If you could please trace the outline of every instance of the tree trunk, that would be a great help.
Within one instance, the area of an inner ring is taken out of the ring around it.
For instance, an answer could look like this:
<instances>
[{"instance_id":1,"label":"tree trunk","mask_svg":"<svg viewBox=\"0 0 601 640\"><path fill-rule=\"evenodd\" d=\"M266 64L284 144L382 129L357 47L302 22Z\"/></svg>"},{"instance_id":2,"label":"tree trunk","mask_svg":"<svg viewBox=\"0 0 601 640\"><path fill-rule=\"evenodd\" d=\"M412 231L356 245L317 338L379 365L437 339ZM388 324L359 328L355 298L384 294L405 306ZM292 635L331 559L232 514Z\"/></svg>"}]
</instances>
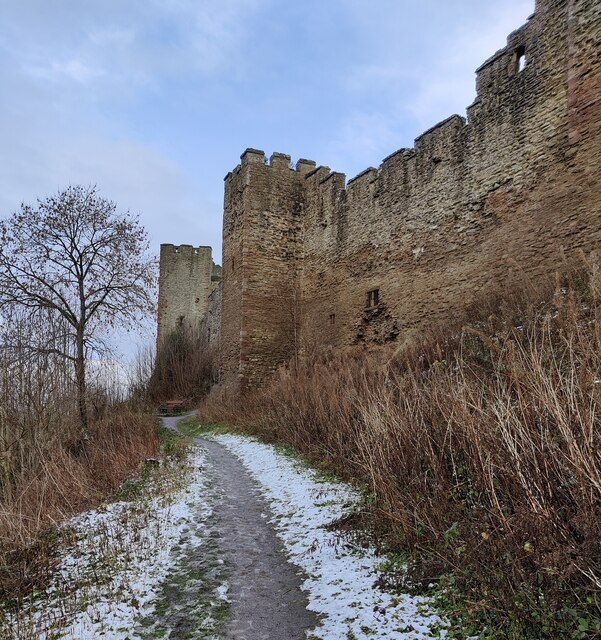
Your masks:
<instances>
[{"instance_id":1,"label":"tree trunk","mask_svg":"<svg viewBox=\"0 0 601 640\"><path fill-rule=\"evenodd\" d=\"M84 444L89 438L89 429L88 416L86 400L86 382L85 359L85 349L83 329L76 328L76 356L75 367L77 391L81 433L80 440L80 445L83 449Z\"/></svg>"}]
</instances>

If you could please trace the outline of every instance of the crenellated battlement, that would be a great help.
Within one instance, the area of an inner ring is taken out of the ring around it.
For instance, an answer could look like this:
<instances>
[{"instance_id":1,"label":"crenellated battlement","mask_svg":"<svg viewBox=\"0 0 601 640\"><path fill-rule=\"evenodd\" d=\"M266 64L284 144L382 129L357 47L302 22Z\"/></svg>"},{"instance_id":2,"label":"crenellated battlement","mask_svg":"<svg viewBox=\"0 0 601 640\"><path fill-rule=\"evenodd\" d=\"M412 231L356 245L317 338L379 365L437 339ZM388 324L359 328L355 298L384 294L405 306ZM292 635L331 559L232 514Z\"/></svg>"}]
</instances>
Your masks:
<instances>
[{"instance_id":1,"label":"crenellated battlement","mask_svg":"<svg viewBox=\"0 0 601 640\"><path fill-rule=\"evenodd\" d=\"M238 175L242 168L256 166L272 168L279 170L288 170L305 179L306 185L312 185L311 188L321 185L326 185L329 190L334 183L336 189L347 189L357 181L361 183L367 176L371 182L391 165L400 161L407 163L415 159L434 156L434 162L440 161L445 156L445 147L450 140L456 138L467 124L465 118L455 114L435 125L416 138L414 148L403 148L392 153L383 160L379 168L369 167L347 181L345 174L331 170L328 166L318 165L313 160L299 159L294 166L290 155L277 152L273 153L268 161L264 151L248 148L241 156L242 163L231 172L227 174L225 179L227 183Z\"/></svg>"},{"instance_id":2,"label":"crenellated battlement","mask_svg":"<svg viewBox=\"0 0 601 640\"><path fill-rule=\"evenodd\" d=\"M310 346L345 348L356 345L381 349L409 341L422 327L461 312L465 305L480 301L505 282L516 269L529 280L552 272L570 251L595 251L601 244L601 188L595 177L601 173L601 54L596 43L601 41L601 14L596 3L585 0L536 0L536 11L525 24L508 35L506 43L475 70L476 98L463 115L453 114L417 136L412 148L401 148L347 181L344 174L302 158L293 164L290 155L247 148L239 164L225 179L221 364L224 381L245 388L263 384L277 367ZM192 249L170 247L165 255L188 256ZM379 302L375 309L368 305L376 297Z\"/></svg>"},{"instance_id":3,"label":"crenellated battlement","mask_svg":"<svg viewBox=\"0 0 601 640\"><path fill-rule=\"evenodd\" d=\"M166 243L168 244L161 244L160 249L161 255L175 254L190 255L197 255L206 252L212 253L212 249L210 246L200 245L196 247L188 244L176 245Z\"/></svg>"},{"instance_id":4,"label":"crenellated battlement","mask_svg":"<svg viewBox=\"0 0 601 640\"><path fill-rule=\"evenodd\" d=\"M262 165L277 169L286 169L303 174L312 170L316 164L313 160L299 159L294 167L292 164L290 155L274 151L268 160L264 151L251 148L247 148L241 156L241 163L238 167L243 167L251 165Z\"/></svg>"},{"instance_id":5,"label":"crenellated battlement","mask_svg":"<svg viewBox=\"0 0 601 640\"><path fill-rule=\"evenodd\" d=\"M345 184L346 178L345 174L340 172L331 171L330 173L321 180L320 184L324 184L329 183L335 188L339 189L344 188Z\"/></svg>"},{"instance_id":6,"label":"crenellated battlement","mask_svg":"<svg viewBox=\"0 0 601 640\"><path fill-rule=\"evenodd\" d=\"M330 167L321 165L316 167L304 175L306 181L310 181L318 184L326 179L330 175L331 171Z\"/></svg>"},{"instance_id":7,"label":"crenellated battlement","mask_svg":"<svg viewBox=\"0 0 601 640\"><path fill-rule=\"evenodd\" d=\"M296 164L296 171L302 174L302 175L306 175L312 171L316 166L316 162L311 160L303 159L299 159Z\"/></svg>"},{"instance_id":8,"label":"crenellated battlement","mask_svg":"<svg viewBox=\"0 0 601 640\"><path fill-rule=\"evenodd\" d=\"M367 180L371 182L377 177L378 173L378 169L373 167L369 167L358 174L354 177L349 180L347 184L347 187L353 184L361 182Z\"/></svg>"},{"instance_id":9,"label":"crenellated battlement","mask_svg":"<svg viewBox=\"0 0 601 640\"><path fill-rule=\"evenodd\" d=\"M291 156L286 154L276 152L271 155L269 163L269 166L276 169L285 169L294 170L291 164Z\"/></svg>"},{"instance_id":10,"label":"crenellated battlement","mask_svg":"<svg viewBox=\"0 0 601 640\"><path fill-rule=\"evenodd\" d=\"M243 166L254 164L267 164L267 160L264 151L252 148L248 148L240 155L241 162L241 166L245 167Z\"/></svg>"}]
</instances>

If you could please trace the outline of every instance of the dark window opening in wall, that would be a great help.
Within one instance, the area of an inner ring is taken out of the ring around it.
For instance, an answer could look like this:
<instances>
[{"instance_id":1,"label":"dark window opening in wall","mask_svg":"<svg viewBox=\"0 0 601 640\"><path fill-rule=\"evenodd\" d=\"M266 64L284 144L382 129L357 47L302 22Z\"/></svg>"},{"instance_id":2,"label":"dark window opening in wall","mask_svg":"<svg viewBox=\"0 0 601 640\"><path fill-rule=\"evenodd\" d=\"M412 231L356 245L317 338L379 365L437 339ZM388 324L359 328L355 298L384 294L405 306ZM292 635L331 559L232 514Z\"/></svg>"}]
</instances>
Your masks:
<instances>
[{"instance_id":1,"label":"dark window opening in wall","mask_svg":"<svg viewBox=\"0 0 601 640\"><path fill-rule=\"evenodd\" d=\"M330 325L334 325L335 323L335 314L330 314L329 317L329 323Z\"/></svg>"},{"instance_id":2,"label":"dark window opening in wall","mask_svg":"<svg viewBox=\"0 0 601 640\"><path fill-rule=\"evenodd\" d=\"M515 73L519 73L525 69L526 65L526 51L524 46L521 46L516 49L514 56L515 56Z\"/></svg>"},{"instance_id":3,"label":"dark window opening in wall","mask_svg":"<svg viewBox=\"0 0 601 640\"><path fill-rule=\"evenodd\" d=\"M231 260L231 267L232 271L234 271L235 265L235 260L233 257Z\"/></svg>"},{"instance_id":4,"label":"dark window opening in wall","mask_svg":"<svg viewBox=\"0 0 601 640\"><path fill-rule=\"evenodd\" d=\"M195 302L197 305L200 301L200 298L198 297L195 298Z\"/></svg>"},{"instance_id":5,"label":"dark window opening in wall","mask_svg":"<svg viewBox=\"0 0 601 640\"><path fill-rule=\"evenodd\" d=\"M367 302L366 306L369 308L374 307L378 305L380 300L380 294L379 289L374 289L367 292Z\"/></svg>"},{"instance_id":6,"label":"dark window opening in wall","mask_svg":"<svg viewBox=\"0 0 601 640\"><path fill-rule=\"evenodd\" d=\"M180 315L177 320L177 324L179 327L183 326L184 318L185 317L184 315Z\"/></svg>"}]
</instances>

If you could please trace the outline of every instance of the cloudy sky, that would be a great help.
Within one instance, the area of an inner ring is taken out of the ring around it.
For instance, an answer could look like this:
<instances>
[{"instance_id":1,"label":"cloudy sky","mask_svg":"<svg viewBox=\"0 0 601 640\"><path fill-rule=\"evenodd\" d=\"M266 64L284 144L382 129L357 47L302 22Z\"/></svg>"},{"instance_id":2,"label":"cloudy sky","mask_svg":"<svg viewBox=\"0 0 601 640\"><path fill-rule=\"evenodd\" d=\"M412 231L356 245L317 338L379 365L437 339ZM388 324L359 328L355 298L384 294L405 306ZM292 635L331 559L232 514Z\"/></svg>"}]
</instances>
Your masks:
<instances>
[{"instance_id":1,"label":"cloudy sky","mask_svg":"<svg viewBox=\"0 0 601 640\"><path fill-rule=\"evenodd\" d=\"M49 194L71 183L97 184L103 195L141 216L156 250L161 242L211 244L220 257L223 176L236 165L244 148L253 147L309 158L347 174L348 179L400 147L411 146L414 138L427 128L455 112L462 113L474 97L474 69L503 44L508 33L522 24L533 10L535 0L305 0L299 3L288 0L0 0L0 155L0 217L10 214L19 204Z\"/></svg>"}]
</instances>

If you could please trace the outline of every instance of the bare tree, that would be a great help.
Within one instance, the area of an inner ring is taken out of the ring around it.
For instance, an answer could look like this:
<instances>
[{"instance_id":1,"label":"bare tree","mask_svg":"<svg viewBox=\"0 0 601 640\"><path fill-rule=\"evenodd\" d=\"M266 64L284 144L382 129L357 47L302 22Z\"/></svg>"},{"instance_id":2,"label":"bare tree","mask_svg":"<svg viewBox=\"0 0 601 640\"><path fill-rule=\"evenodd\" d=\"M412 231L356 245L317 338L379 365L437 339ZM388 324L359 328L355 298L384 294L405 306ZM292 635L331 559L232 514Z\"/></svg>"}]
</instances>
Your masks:
<instances>
[{"instance_id":1,"label":"bare tree","mask_svg":"<svg viewBox=\"0 0 601 640\"><path fill-rule=\"evenodd\" d=\"M6 220L0 222L0 309L25 309L35 313L44 310L54 311L65 319L69 334L64 349L58 349L53 341L54 351L74 364L82 437L88 437L88 416L86 401L86 362L88 354L98 348L103 331L116 325L125 326L134 323L153 310L152 290L156 279L156 260L148 256L148 237L136 216L118 212L116 204L99 196L96 187L71 186L37 202L37 207L24 204Z\"/></svg>"}]
</instances>

